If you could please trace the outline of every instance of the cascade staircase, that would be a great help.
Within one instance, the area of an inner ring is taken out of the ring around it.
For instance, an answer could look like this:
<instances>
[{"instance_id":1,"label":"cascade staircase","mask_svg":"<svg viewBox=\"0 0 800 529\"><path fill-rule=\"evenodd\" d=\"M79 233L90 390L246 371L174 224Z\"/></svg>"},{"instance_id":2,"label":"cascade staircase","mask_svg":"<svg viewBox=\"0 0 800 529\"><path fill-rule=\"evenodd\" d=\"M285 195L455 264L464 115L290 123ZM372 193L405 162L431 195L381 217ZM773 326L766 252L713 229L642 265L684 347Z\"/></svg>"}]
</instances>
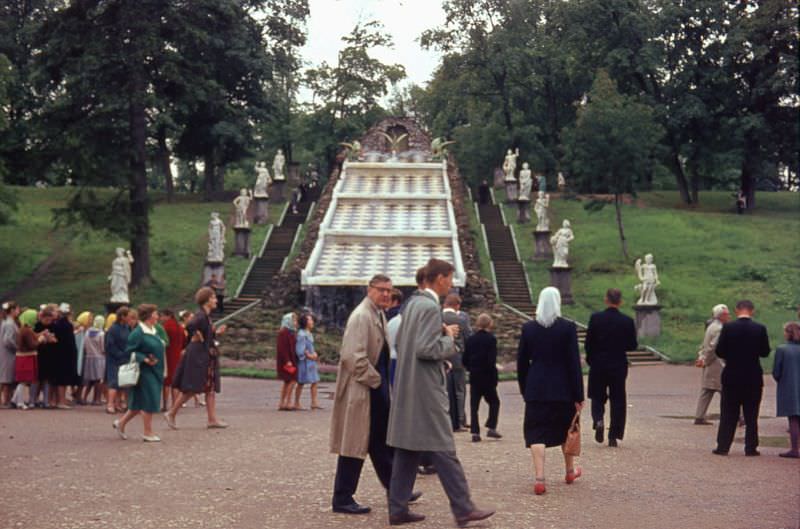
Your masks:
<instances>
[{"instance_id":1,"label":"cascade staircase","mask_svg":"<svg viewBox=\"0 0 800 529\"><path fill-rule=\"evenodd\" d=\"M299 226L304 223L312 204L318 200L322 186L318 186L308 192L298 206L298 212L294 214L289 206L279 225L274 227L268 237L267 244L262 254L256 257L245 279L238 296L224 302L224 313L217 314L217 318L226 318L235 312L259 301L271 283L274 275L282 269L285 260L290 254Z\"/></svg>"}]
</instances>

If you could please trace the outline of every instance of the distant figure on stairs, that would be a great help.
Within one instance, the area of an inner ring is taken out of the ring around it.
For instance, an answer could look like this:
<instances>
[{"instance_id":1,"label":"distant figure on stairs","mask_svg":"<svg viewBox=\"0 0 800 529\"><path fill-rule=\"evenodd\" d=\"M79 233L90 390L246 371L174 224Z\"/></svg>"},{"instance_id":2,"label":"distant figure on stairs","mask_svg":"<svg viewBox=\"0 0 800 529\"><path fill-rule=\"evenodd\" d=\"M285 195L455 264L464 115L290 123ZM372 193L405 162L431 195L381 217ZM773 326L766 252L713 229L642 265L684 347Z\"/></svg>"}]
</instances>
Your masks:
<instances>
[{"instance_id":1,"label":"distant figure on stairs","mask_svg":"<svg viewBox=\"0 0 800 529\"><path fill-rule=\"evenodd\" d=\"M488 182L485 178L480 184L478 188L479 204L481 205L485 205L489 204L491 199L490 194L490 187Z\"/></svg>"}]
</instances>

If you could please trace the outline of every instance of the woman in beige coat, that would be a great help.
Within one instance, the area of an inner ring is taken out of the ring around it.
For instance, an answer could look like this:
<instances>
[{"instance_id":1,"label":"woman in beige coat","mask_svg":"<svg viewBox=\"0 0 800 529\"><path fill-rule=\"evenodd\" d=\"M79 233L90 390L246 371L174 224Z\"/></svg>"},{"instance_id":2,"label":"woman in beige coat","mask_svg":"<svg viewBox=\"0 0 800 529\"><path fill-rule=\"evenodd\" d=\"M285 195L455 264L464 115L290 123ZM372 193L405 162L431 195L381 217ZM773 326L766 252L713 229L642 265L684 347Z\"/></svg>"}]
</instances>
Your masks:
<instances>
[{"instance_id":1,"label":"woman in beige coat","mask_svg":"<svg viewBox=\"0 0 800 529\"><path fill-rule=\"evenodd\" d=\"M715 352L717 343L724 323L730 320L729 308L725 305L721 304L713 307L712 312L712 320L706 329L703 343L696 362L697 367L702 367L701 391L698 400L694 424L699 425L707 425L711 424L706 418L706 413L715 392L721 392L721 374L723 367L723 362L717 356Z\"/></svg>"}]
</instances>

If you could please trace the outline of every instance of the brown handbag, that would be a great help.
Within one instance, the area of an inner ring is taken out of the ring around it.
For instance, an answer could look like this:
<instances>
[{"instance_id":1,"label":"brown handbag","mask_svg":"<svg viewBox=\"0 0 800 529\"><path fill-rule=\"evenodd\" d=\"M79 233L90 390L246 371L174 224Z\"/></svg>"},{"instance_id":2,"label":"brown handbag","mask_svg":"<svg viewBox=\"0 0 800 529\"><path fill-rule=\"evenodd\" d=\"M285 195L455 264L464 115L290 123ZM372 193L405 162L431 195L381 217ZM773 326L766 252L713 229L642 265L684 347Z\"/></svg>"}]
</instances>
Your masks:
<instances>
[{"instance_id":1,"label":"brown handbag","mask_svg":"<svg viewBox=\"0 0 800 529\"><path fill-rule=\"evenodd\" d=\"M580 412L576 412L571 423L567 433L567 436L564 448L564 454L571 456L580 456L581 451L580 428Z\"/></svg>"}]
</instances>

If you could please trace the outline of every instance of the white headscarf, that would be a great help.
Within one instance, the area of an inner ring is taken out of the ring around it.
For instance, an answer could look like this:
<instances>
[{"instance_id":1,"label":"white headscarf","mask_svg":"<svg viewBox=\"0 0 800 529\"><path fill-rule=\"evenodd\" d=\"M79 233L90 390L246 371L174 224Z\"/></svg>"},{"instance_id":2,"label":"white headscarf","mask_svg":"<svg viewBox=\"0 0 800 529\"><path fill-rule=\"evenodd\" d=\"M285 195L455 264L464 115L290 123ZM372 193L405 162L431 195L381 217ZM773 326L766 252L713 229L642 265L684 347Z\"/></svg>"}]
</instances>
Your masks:
<instances>
[{"instance_id":1,"label":"white headscarf","mask_svg":"<svg viewBox=\"0 0 800 529\"><path fill-rule=\"evenodd\" d=\"M536 309L536 321L542 326L547 328L553 325L556 319L561 316L561 298L559 290L554 287L545 287L540 293Z\"/></svg>"}]
</instances>

